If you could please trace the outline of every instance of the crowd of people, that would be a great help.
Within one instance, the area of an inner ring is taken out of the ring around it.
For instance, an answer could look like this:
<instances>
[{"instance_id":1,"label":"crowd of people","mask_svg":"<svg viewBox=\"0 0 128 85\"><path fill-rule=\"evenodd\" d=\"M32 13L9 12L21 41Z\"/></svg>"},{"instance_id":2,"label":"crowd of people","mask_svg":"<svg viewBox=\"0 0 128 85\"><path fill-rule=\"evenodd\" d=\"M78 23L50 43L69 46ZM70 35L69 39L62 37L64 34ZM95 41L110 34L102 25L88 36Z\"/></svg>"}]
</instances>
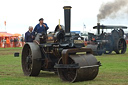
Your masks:
<instances>
[{"instance_id":1,"label":"crowd of people","mask_svg":"<svg viewBox=\"0 0 128 85\"><path fill-rule=\"evenodd\" d=\"M7 47L23 47L26 42L33 42L33 40L34 40L36 35L38 34L36 33L42 33L43 32L47 33L47 31L49 28L45 22L44 24L44 20L45 19L41 18L40 17L39 22L35 27L34 30L32 26L29 26L29 28L27 32L25 34L25 38L23 37L5 37L0 40L0 47L6 48Z\"/></svg>"},{"instance_id":2,"label":"crowd of people","mask_svg":"<svg viewBox=\"0 0 128 85\"><path fill-rule=\"evenodd\" d=\"M17 37L13 38L4 38L2 41L1 39L0 46L5 48L8 47L22 47L24 44L24 38L22 37L18 38L20 37Z\"/></svg>"}]
</instances>

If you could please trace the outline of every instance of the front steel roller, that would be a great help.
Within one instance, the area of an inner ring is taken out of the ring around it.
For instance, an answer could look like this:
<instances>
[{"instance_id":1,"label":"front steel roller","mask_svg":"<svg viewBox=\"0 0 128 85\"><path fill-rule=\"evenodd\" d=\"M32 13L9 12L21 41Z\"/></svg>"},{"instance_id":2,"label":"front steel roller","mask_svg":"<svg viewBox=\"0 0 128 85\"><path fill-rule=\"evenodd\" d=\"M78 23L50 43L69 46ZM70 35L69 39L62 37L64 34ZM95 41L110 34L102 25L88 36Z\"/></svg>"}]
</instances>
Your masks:
<instances>
[{"instance_id":1,"label":"front steel roller","mask_svg":"<svg viewBox=\"0 0 128 85\"><path fill-rule=\"evenodd\" d=\"M29 76L38 76L39 72L40 74L41 65L41 61L38 59L41 59L41 53L38 45L34 43L26 43L23 48L22 53L22 67L24 74L24 75Z\"/></svg>"},{"instance_id":2,"label":"front steel roller","mask_svg":"<svg viewBox=\"0 0 128 85\"><path fill-rule=\"evenodd\" d=\"M102 55L104 51L103 48L104 47L100 44L96 45L91 44L87 45L86 49L87 48L91 48L93 52L93 55Z\"/></svg>"},{"instance_id":3,"label":"front steel roller","mask_svg":"<svg viewBox=\"0 0 128 85\"><path fill-rule=\"evenodd\" d=\"M58 74L63 81L73 82L82 81L92 80L96 77L98 73L99 67L100 66L96 58L91 54L86 54L88 55L82 54L78 55L69 55L68 61L68 65L67 63L65 67L64 65L63 67L62 57L59 61L59 65L60 63L62 66L59 66L63 68L58 68L57 71L58 69Z\"/></svg>"}]
</instances>

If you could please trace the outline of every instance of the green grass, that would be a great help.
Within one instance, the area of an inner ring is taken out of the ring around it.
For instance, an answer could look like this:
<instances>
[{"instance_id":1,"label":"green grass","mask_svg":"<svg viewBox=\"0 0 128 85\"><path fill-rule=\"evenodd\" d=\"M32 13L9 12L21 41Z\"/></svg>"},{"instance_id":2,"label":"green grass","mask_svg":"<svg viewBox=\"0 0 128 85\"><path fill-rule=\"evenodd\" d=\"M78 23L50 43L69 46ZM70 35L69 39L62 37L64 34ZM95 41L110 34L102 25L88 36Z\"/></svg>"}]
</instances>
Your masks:
<instances>
[{"instance_id":1,"label":"green grass","mask_svg":"<svg viewBox=\"0 0 128 85\"><path fill-rule=\"evenodd\" d=\"M86 81L73 83L63 82L58 76L51 72L45 72L41 71L40 75L37 77L30 77L24 76L22 71L21 64L21 57L14 57L13 54L15 52L20 52L21 54L21 48L0 48L0 85L128 85L128 49L127 52L125 54L119 55L118 55L114 53L110 55L108 55L96 56L96 57L102 64L102 66L100 67L98 76L93 80L91 81Z\"/></svg>"}]
</instances>

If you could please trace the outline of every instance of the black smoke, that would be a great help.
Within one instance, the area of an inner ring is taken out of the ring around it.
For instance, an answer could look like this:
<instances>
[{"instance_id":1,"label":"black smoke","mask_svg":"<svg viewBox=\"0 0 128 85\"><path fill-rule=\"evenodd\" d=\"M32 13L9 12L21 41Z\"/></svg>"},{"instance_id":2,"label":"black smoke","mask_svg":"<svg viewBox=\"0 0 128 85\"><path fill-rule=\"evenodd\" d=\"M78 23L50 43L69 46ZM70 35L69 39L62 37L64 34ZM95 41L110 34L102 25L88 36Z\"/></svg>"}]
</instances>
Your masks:
<instances>
[{"instance_id":1,"label":"black smoke","mask_svg":"<svg viewBox=\"0 0 128 85\"><path fill-rule=\"evenodd\" d=\"M99 10L99 14L97 15L97 19L99 23L100 21L100 20L104 19L111 16L111 15L117 17L115 15L120 11L124 9L126 7L128 7L128 0L115 0L112 2L108 2L104 4L102 4ZM128 12L128 10L125 10L125 12Z\"/></svg>"}]
</instances>

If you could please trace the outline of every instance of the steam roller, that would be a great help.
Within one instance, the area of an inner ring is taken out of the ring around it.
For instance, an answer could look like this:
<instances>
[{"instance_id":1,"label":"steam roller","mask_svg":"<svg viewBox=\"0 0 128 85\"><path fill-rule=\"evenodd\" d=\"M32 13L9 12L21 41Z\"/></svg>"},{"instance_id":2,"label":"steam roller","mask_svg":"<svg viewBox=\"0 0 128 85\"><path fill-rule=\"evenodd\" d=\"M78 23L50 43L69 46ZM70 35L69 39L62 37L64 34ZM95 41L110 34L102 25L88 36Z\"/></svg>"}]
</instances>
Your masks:
<instances>
[{"instance_id":1,"label":"steam roller","mask_svg":"<svg viewBox=\"0 0 128 85\"><path fill-rule=\"evenodd\" d=\"M127 29L127 27L125 26L118 26L104 25L100 25L100 23L97 23L97 26L94 26L93 29L97 29L97 33L99 34L95 35L93 33L89 33L89 38L88 38L90 42L87 46L87 48L91 48L93 50L93 54L96 55L102 55L103 53L106 54L111 54L114 50L116 53L117 54L124 54L126 52L127 46L126 42L124 38L124 33L123 29ZM112 33L108 33L104 32L104 29L114 29L110 32ZM100 29L102 29L102 33L100 33Z\"/></svg>"},{"instance_id":2,"label":"steam roller","mask_svg":"<svg viewBox=\"0 0 128 85\"><path fill-rule=\"evenodd\" d=\"M64 11L65 23L65 27L61 25L60 24L56 26L55 31L52 33L38 33L35 37L35 38L34 42L31 43L29 42L24 45L22 52L22 67L24 75L29 76L38 76L41 70L44 71L48 71L57 73L61 80L68 82L75 82L82 81L93 80L98 74L99 68L101 65L101 63L94 57L92 53L92 49L88 48L85 48L83 39L79 34L70 32L70 17L71 7L69 6L64 6Z\"/></svg>"}]
</instances>

